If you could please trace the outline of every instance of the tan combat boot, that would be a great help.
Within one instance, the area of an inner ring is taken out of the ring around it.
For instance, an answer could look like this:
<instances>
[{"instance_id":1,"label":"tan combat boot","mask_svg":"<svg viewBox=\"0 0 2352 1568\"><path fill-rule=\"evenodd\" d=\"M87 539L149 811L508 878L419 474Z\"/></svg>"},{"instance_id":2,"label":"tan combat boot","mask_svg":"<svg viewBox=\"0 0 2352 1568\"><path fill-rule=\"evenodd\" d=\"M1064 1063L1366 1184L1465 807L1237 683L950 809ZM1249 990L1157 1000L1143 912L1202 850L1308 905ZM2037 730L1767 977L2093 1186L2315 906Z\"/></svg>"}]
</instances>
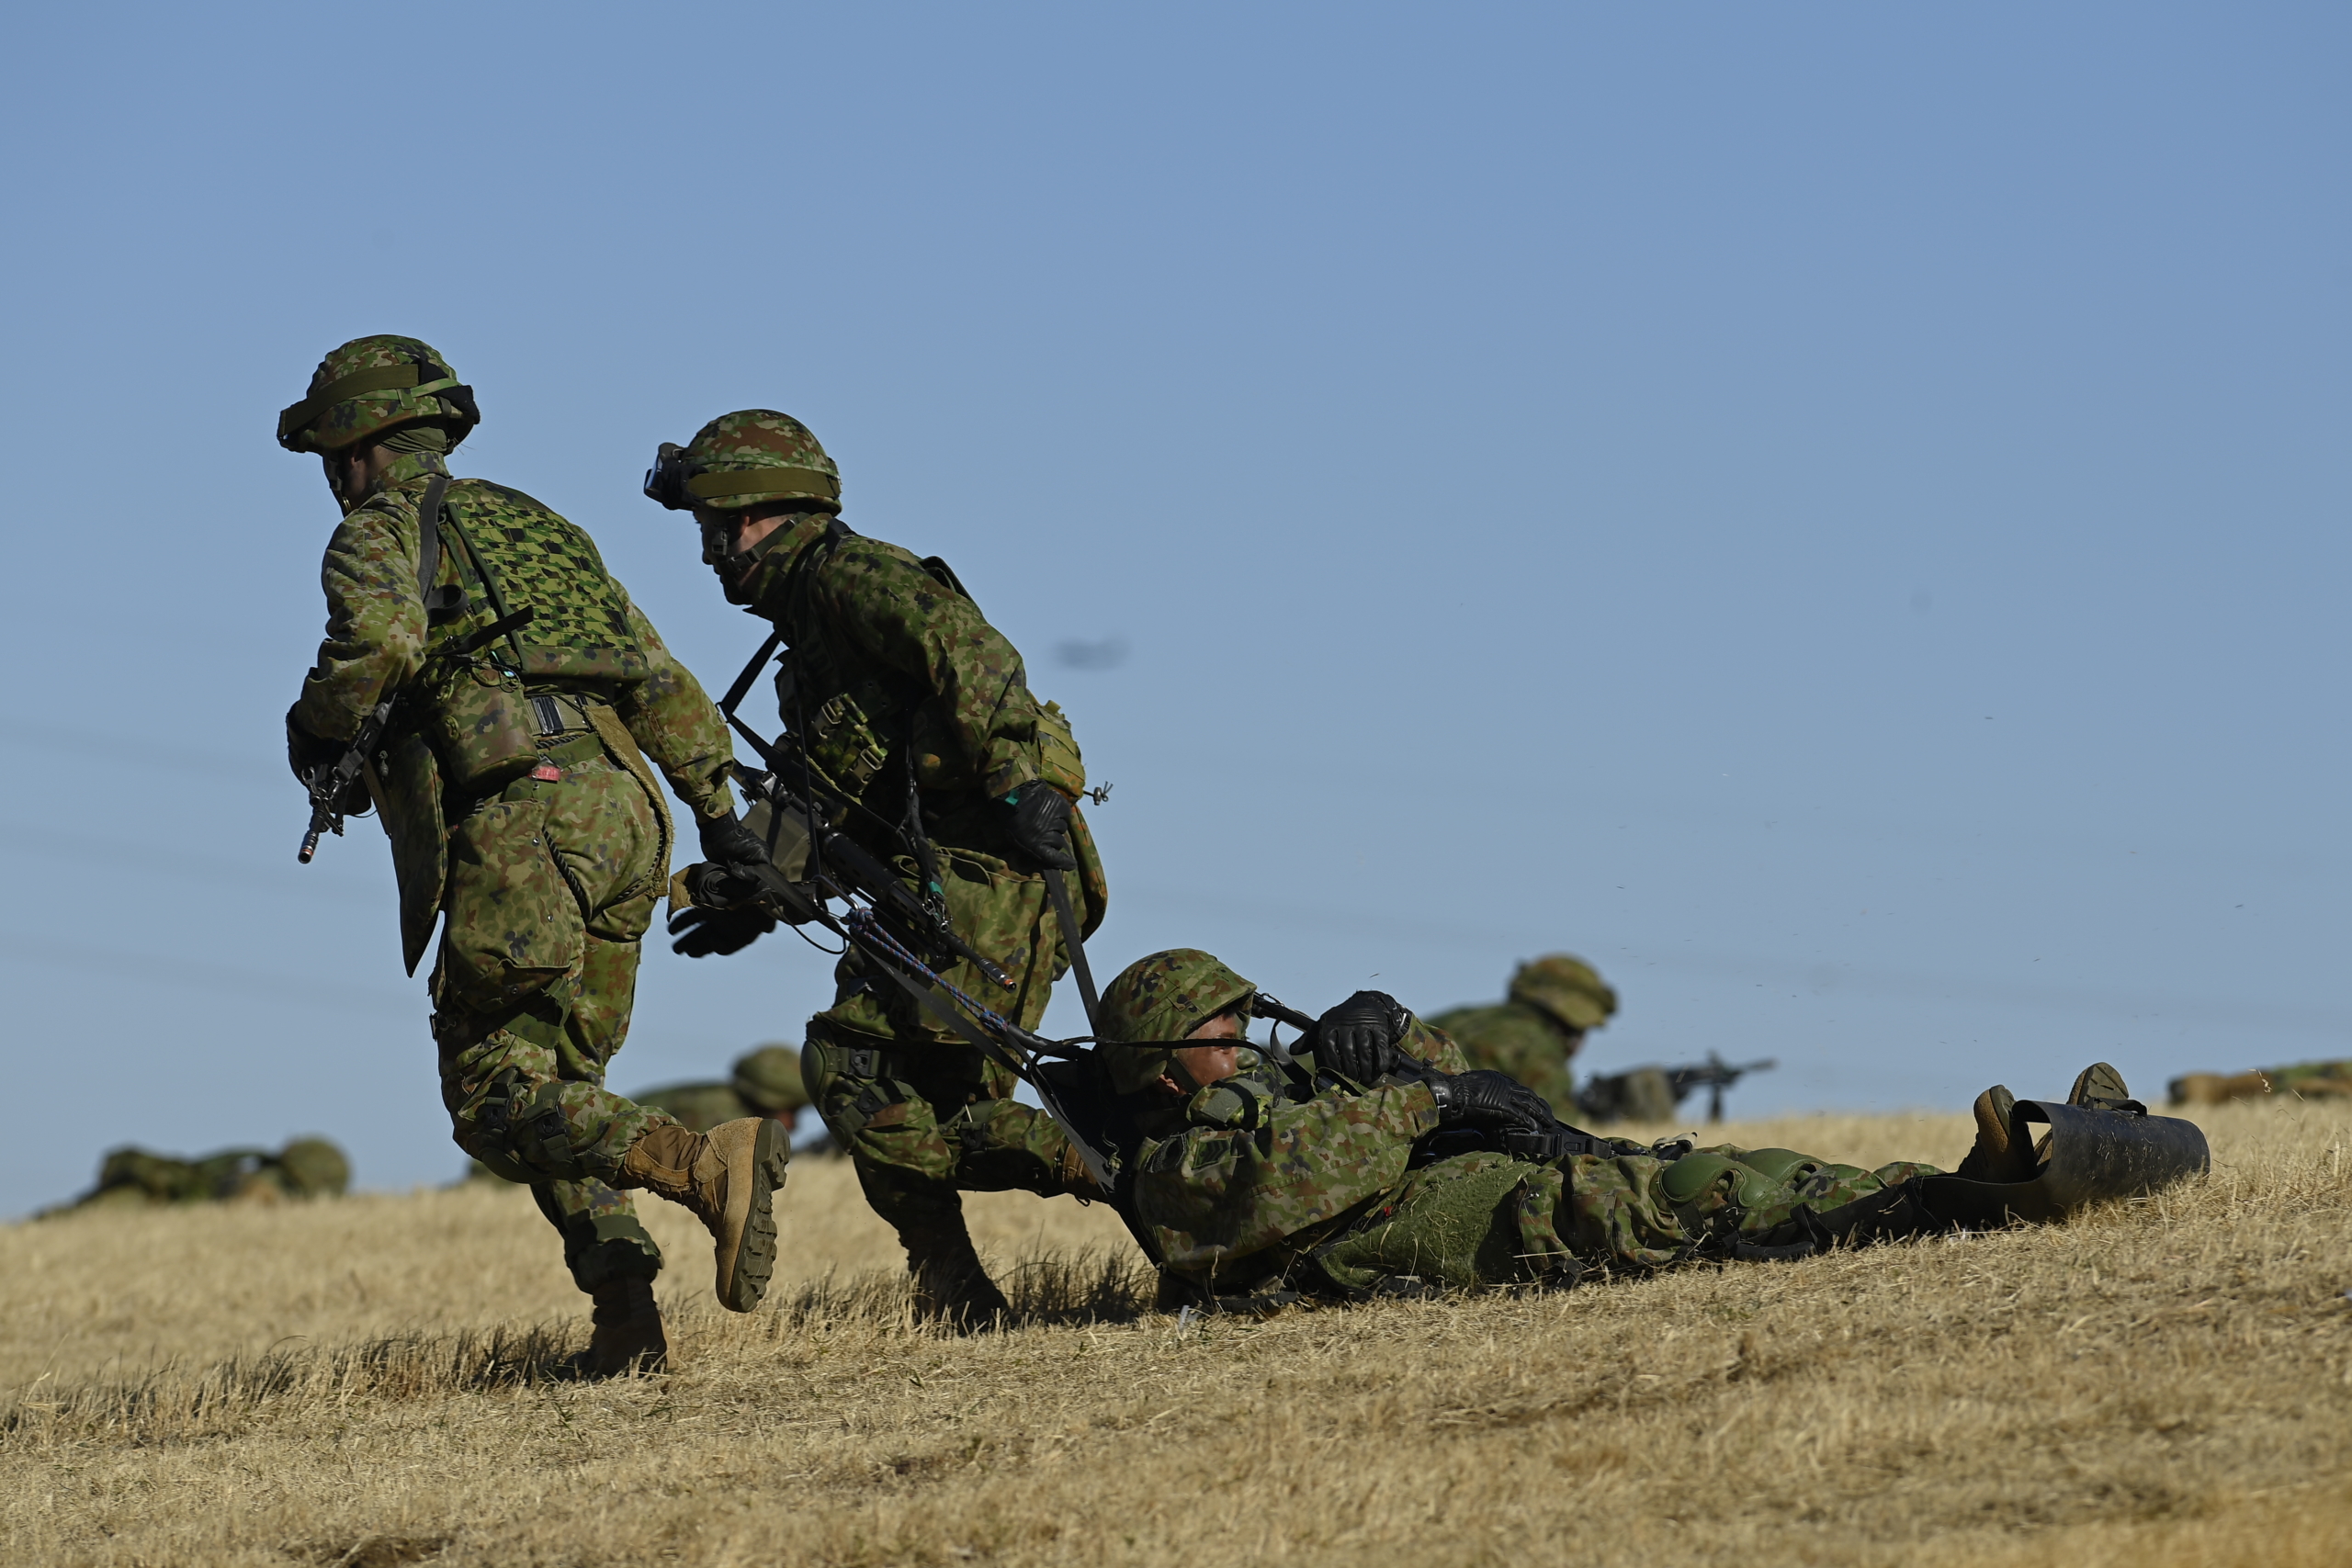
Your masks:
<instances>
[{"instance_id":1,"label":"tan combat boot","mask_svg":"<svg viewBox=\"0 0 2352 1568\"><path fill-rule=\"evenodd\" d=\"M2033 1179L2039 1167L2031 1155L2013 1148L2010 1134L2014 1098L2007 1087L1996 1084L1978 1096L1972 1110L1977 1125L1976 1142L1953 1174L1967 1179L1990 1182L2017 1182Z\"/></svg>"},{"instance_id":2,"label":"tan combat boot","mask_svg":"<svg viewBox=\"0 0 2352 1568\"><path fill-rule=\"evenodd\" d=\"M700 1134L671 1122L650 1130L627 1150L615 1187L642 1189L685 1206L707 1225L715 1240L716 1293L722 1307L748 1313L760 1303L774 1269L777 1243L771 1197L784 1184L790 1148L784 1127L771 1117L731 1120Z\"/></svg>"},{"instance_id":3,"label":"tan combat boot","mask_svg":"<svg viewBox=\"0 0 2352 1568\"><path fill-rule=\"evenodd\" d=\"M593 1333L590 1347L571 1360L576 1375L589 1379L606 1379L636 1371L650 1374L665 1369L667 1346L662 1317L648 1278L629 1275L605 1280L591 1292Z\"/></svg>"}]
</instances>

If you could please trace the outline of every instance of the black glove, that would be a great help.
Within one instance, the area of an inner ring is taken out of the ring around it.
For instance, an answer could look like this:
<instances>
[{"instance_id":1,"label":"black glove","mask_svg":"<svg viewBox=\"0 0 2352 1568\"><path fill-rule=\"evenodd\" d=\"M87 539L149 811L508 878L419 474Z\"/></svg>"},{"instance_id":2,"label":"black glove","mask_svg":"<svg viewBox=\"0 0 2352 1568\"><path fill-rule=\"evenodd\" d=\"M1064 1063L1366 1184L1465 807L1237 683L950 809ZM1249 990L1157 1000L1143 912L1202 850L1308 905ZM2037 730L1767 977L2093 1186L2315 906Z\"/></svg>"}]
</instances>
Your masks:
<instances>
[{"instance_id":1,"label":"black glove","mask_svg":"<svg viewBox=\"0 0 2352 1568\"><path fill-rule=\"evenodd\" d=\"M1067 840L1072 803L1050 785L1034 781L1021 787L1012 798L1012 837L1019 850L1044 867L1062 871L1073 870L1077 863Z\"/></svg>"},{"instance_id":2,"label":"black glove","mask_svg":"<svg viewBox=\"0 0 2352 1568\"><path fill-rule=\"evenodd\" d=\"M1317 1020L1314 1045L1317 1066L1359 1084L1369 1084L1396 1068L1400 1059L1398 1043L1409 1024L1408 1013L1388 994L1363 989L1327 1011Z\"/></svg>"},{"instance_id":3,"label":"black glove","mask_svg":"<svg viewBox=\"0 0 2352 1568\"><path fill-rule=\"evenodd\" d=\"M752 905L723 909L697 905L673 913L667 923L673 952L692 958L734 953L775 929L776 920Z\"/></svg>"},{"instance_id":4,"label":"black glove","mask_svg":"<svg viewBox=\"0 0 2352 1568\"><path fill-rule=\"evenodd\" d=\"M1441 1127L1464 1126L1505 1131L1544 1131L1555 1122L1547 1101L1502 1072L1482 1069L1431 1079L1430 1086L1437 1101Z\"/></svg>"},{"instance_id":5,"label":"black glove","mask_svg":"<svg viewBox=\"0 0 2352 1568\"><path fill-rule=\"evenodd\" d=\"M344 743L322 739L297 724L290 710L286 720L288 759L294 776L307 787L315 773L322 768L332 768L348 747Z\"/></svg>"},{"instance_id":6,"label":"black glove","mask_svg":"<svg viewBox=\"0 0 2352 1568\"><path fill-rule=\"evenodd\" d=\"M705 857L738 877L756 881L760 869L770 863L766 843L730 810L726 817L702 821L699 825L700 842Z\"/></svg>"}]
</instances>

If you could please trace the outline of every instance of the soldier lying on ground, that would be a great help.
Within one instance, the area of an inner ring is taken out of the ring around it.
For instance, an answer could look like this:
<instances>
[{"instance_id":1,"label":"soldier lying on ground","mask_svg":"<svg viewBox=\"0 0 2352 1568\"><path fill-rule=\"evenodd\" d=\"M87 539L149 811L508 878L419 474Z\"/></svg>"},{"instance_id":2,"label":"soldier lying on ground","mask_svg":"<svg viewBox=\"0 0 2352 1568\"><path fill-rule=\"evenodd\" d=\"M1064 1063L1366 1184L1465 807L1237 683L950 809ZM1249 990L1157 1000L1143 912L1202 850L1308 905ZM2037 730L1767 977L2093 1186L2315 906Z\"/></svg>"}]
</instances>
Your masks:
<instances>
[{"instance_id":1,"label":"soldier lying on ground","mask_svg":"<svg viewBox=\"0 0 2352 1568\"><path fill-rule=\"evenodd\" d=\"M636 1104L662 1111L691 1130L703 1133L727 1122L748 1117L772 1117L789 1126L801 1110L810 1103L803 1084L797 1053L789 1046L773 1044L754 1049L736 1060L727 1081L691 1081L637 1091L631 1098Z\"/></svg>"},{"instance_id":2,"label":"soldier lying on ground","mask_svg":"<svg viewBox=\"0 0 2352 1568\"><path fill-rule=\"evenodd\" d=\"M322 1138L299 1138L275 1153L257 1148L229 1149L191 1159L160 1155L132 1145L116 1149L106 1156L95 1188L54 1213L94 1206L138 1206L222 1201L259 1201L339 1196L347 1190L351 1172L346 1156L335 1144Z\"/></svg>"},{"instance_id":3,"label":"soldier lying on ground","mask_svg":"<svg viewBox=\"0 0 2352 1568\"><path fill-rule=\"evenodd\" d=\"M1345 1299L1472 1285L1572 1283L1589 1270L1649 1271L1693 1258L1797 1257L1832 1243L1860 1243L1949 1228L1922 1201L1916 1179L1939 1174L1933 1165L1904 1161L1868 1170L1789 1151L1585 1138L1591 1152L1533 1159L1491 1150L1447 1154L1446 1144L1540 1127L1550 1111L1522 1086L1494 1071L1461 1071L1454 1045L1379 992L1360 992L1318 1020L1312 1054L1289 1067L1242 1038L1257 989L1205 952L1175 949L1131 964L1103 993L1106 1038L1148 1044L1101 1046L1065 1076L1074 1113L1119 1161L1115 1201L1162 1273L1164 1303L1195 1301L1247 1310L1307 1294ZM1997 1085L1976 1100L1977 1142L1956 1174L1981 1181L2023 1181L2033 1176L2034 1151L2010 1147L2011 1096ZM2076 1078L2072 1104L2122 1106L2128 1093L2115 1070L2100 1063Z\"/></svg>"},{"instance_id":4,"label":"soldier lying on ground","mask_svg":"<svg viewBox=\"0 0 2352 1568\"><path fill-rule=\"evenodd\" d=\"M1617 995L1585 961L1566 953L1553 953L1521 964L1512 975L1506 1001L1496 1005L1456 1008L1431 1017L1430 1024L1457 1042L1471 1066L1501 1071L1538 1092L1564 1116L1576 1116L1578 1105L1571 1071L1573 1060L1590 1031L1603 1027L1618 1008ZM1645 1079L1642 1089L1654 1090L1637 1106L1617 1111L1628 1120L1668 1119L1674 1113L1670 1096L1659 1096Z\"/></svg>"},{"instance_id":5,"label":"soldier lying on ground","mask_svg":"<svg viewBox=\"0 0 2352 1568\"><path fill-rule=\"evenodd\" d=\"M2298 1098L2319 1098L2352 1095L2352 1060L2324 1060L2256 1070L2231 1076L2209 1073L2189 1074L2170 1081L2167 1097L2174 1105L2219 1104L2275 1094Z\"/></svg>"}]
</instances>

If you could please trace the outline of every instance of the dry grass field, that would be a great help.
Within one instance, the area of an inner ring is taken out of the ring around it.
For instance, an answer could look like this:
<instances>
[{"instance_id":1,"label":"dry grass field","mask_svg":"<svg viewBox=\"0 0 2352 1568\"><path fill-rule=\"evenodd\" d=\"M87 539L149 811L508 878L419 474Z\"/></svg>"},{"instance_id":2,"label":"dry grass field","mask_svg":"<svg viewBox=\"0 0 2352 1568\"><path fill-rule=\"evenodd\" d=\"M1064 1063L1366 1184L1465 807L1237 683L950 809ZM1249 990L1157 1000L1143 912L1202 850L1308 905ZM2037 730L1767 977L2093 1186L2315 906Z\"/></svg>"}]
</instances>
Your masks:
<instances>
[{"instance_id":1,"label":"dry grass field","mask_svg":"<svg viewBox=\"0 0 2352 1568\"><path fill-rule=\"evenodd\" d=\"M526 1195L497 1187L289 1206L84 1215L0 1229L0 1560L11 1564L1016 1564L1309 1563L1878 1564L2299 1568L2352 1559L2352 1240L2346 1110L2278 1103L2209 1113L2217 1166L2210 1180L2057 1228L1920 1243L1779 1265L1741 1264L1575 1291L1299 1312L1264 1322L1155 1316L1133 1250L1105 1211L1013 1195L976 1200L976 1230L1023 1310L1012 1331L960 1341L909 1327L888 1242L840 1162L801 1161L784 1199L786 1265L764 1310L738 1319L708 1306L707 1249L656 1202L676 1365L671 1375L594 1385L548 1380L541 1370L585 1340L585 1314ZM1963 1117L1748 1122L1724 1135L1874 1162L1904 1155L1952 1162L1967 1140Z\"/></svg>"}]
</instances>

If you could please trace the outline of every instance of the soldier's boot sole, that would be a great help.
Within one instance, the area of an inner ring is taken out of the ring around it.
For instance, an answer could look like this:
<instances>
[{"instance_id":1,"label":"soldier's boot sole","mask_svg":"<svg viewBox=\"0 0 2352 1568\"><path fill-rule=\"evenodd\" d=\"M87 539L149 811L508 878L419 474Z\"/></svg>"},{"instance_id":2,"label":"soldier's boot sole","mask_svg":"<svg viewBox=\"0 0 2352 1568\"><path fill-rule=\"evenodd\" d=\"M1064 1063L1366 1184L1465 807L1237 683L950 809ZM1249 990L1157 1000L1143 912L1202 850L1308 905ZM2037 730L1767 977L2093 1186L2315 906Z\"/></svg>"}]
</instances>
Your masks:
<instances>
[{"instance_id":1,"label":"soldier's boot sole","mask_svg":"<svg viewBox=\"0 0 2352 1568\"><path fill-rule=\"evenodd\" d=\"M1990 1182L2030 1181L2036 1173L2034 1160L2011 1145L2011 1127L2014 1096L2006 1086L1996 1084L1979 1095L1972 1107L1977 1131L1974 1143L1953 1174L1967 1179Z\"/></svg>"},{"instance_id":2,"label":"soldier's boot sole","mask_svg":"<svg viewBox=\"0 0 2352 1568\"><path fill-rule=\"evenodd\" d=\"M2082 1071L2075 1081L2067 1100L2069 1105L2104 1109L2121 1109L2132 1103L2131 1093L2120 1073L2111 1064L2095 1063Z\"/></svg>"},{"instance_id":3,"label":"soldier's boot sole","mask_svg":"<svg viewBox=\"0 0 2352 1568\"><path fill-rule=\"evenodd\" d=\"M639 1187L683 1204L703 1220L714 1238L715 1293L721 1306L734 1312L750 1312L759 1304L773 1274L777 1245L772 1197L785 1183L791 1147L782 1124L770 1117L732 1120L698 1135L673 1123L649 1130L625 1155L616 1186Z\"/></svg>"}]
</instances>

